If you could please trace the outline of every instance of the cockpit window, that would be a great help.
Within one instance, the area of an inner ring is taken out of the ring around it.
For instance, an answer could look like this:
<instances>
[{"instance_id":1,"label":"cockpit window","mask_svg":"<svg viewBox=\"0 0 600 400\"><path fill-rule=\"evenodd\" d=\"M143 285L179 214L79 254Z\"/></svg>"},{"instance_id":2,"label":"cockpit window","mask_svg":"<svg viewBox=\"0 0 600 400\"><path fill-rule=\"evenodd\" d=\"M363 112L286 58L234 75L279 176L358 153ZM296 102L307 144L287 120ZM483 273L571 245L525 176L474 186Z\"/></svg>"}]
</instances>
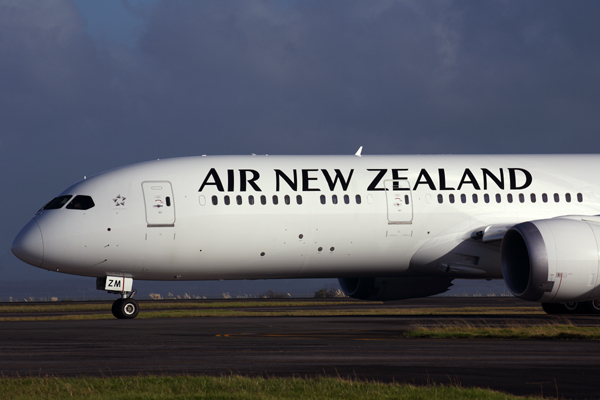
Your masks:
<instances>
[{"instance_id":1,"label":"cockpit window","mask_svg":"<svg viewBox=\"0 0 600 400\"><path fill-rule=\"evenodd\" d=\"M44 209L42 210L47 210L58 209L62 208L72 197L72 195L64 195L55 198L42 208Z\"/></svg>"},{"instance_id":2,"label":"cockpit window","mask_svg":"<svg viewBox=\"0 0 600 400\"><path fill-rule=\"evenodd\" d=\"M82 195L78 195L68 204L66 208L69 209L86 210L91 208L95 206L95 205L91 197L89 196Z\"/></svg>"}]
</instances>

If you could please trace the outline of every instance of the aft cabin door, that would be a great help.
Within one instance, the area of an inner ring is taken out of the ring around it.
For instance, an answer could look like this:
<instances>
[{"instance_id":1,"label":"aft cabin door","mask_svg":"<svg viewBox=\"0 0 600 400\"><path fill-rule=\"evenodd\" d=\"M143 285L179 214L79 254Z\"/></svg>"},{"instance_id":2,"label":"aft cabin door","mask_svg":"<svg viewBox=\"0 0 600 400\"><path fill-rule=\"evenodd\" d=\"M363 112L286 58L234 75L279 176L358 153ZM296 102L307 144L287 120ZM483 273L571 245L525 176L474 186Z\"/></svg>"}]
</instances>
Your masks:
<instances>
[{"instance_id":1,"label":"aft cabin door","mask_svg":"<svg viewBox=\"0 0 600 400\"><path fill-rule=\"evenodd\" d=\"M389 224L411 224L413 216L412 200L410 186L408 180L386 180L385 183L388 220Z\"/></svg>"},{"instance_id":2,"label":"aft cabin door","mask_svg":"<svg viewBox=\"0 0 600 400\"><path fill-rule=\"evenodd\" d=\"M146 212L147 227L172 227L175 223L175 208L171 183L167 181L147 181L142 183Z\"/></svg>"}]
</instances>

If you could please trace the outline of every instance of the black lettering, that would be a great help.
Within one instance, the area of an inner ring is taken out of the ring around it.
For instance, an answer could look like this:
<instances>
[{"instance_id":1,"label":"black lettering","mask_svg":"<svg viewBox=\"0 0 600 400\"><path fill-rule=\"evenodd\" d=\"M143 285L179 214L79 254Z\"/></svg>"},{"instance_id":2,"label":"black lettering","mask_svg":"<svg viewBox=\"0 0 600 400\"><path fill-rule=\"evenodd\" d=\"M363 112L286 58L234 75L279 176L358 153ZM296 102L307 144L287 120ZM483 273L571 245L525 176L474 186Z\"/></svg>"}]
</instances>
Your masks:
<instances>
[{"instance_id":1,"label":"black lettering","mask_svg":"<svg viewBox=\"0 0 600 400\"><path fill-rule=\"evenodd\" d=\"M430 190L436 190L434 183L431 178L430 176L425 169L421 169L413 190L417 189L418 185L422 184L426 184L429 186Z\"/></svg>"},{"instance_id":2,"label":"black lettering","mask_svg":"<svg viewBox=\"0 0 600 400\"><path fill-rule=\"evenodd\" d=\"M491 173L488 169L484 168L482 168L483 174L484 186L484 190L488 190L487 179L488 177L492 179L495 182L499 189L504 189L504 177L503 170L501 167L499 170L500 174L500 178L497 177Z\"/></svg>"},{"instance_id":3,"label":"black lettering","mask_svg":"<svg viewBox=\"0 0 600 400\"><path fill-rule=\"evenodd\" d=\"M445 170L443 169L438 169L439 178L440 190L456 190L452 187L447 187L446 184Z\"/></svg>"},{"instance_id":4,"label":"black lettering","mask_svg":"<svg viewBox=\"0 0 600 400\"><path fill-rule=\"evenodd\" d=\"M532 176L527 170L519 168L508 168L509 172L510 188L512 190L519 190L524 189L530 186L532 182ZM525 178L525 182L522 186L517 186L517 182L516 171L520 171L524 174Z\"/></svg>"},{"instance_id":5,"label":"black lettering","mask_svg":"<svg viewBox=\"0 0 600 400\"><path fill-rule=\"evenodd\" d=\"M399 172L409 171L407 170L409 169L392 169L392 179L395 180L407 180L407 177L401 177L399 176Z\"/></svg>"},{"instance_id":6,"label":"black lettering","mask_svg":"<svg viewBox=\"0 0 600 400\"><path fill-rule=\"evenodd\" d=\"M461 179L457 190L461 190L461 189L464 184L471 184L476 190L480 190L480 186L471 171L467 168L468 169L465 169L464 173Z\"/></svg>"},{"instance_id":7,"label":"black lettering","mask_svg":"<svg viewBox=\"0 0 600 400\"><path fill-rule=\"evenodd\" d=\"M383 191L386 189L384 188L377 188L377 186L386 173L388 169L367 169L367 171L379 171L377 175L367 188L368 191Z\"/></svg>"},{"instance_id":8,"label":"black lettering","mask_svg":"<svg viewBox=\"0 0 600 400\"><path fill-rule=\"evenodd\" d=\"M276 192L280 191L280 179L278 178L283 178L284 181L289 185L292 190L297 191L297 172L294 168L293 173L293 181L285 174L280 170L276 169L275 168L276 180Z\"/></svg>"},{"instance_id":9,"label":"black lettering","mask_svg":"<svg viewBox=\"0 0 600 400\"><path fill-rule=\"evenodd\" d=\"M122 281L118 280L109 279L109 282L108 287L120 288L119 287L121 286L121 282Z\"/></svg>"},{"instance_id":10,"label":"black lettering","mask_svg":"<svg viewBox=\"0 0 600 400\"><path fill-rule=\"evenodd\" d=\"M260 175L257 171L249 169L240 169L240 191L244 192L245 190L246 192L246 184L249 184L256 191L260 192L261 190L255 182L258 178L259 180ZM249 173L248 172L252 173L252 178L247 180L246 173Z\"/></svg>"},{"instance_id":11,"label":"black lettering","mask_svg":"<svg viewBox=\"0 0 600 400\"><path fill-rule=\"evenodd\" d=\"M227 170L228 180L228 192L232 192L235 190L234 185L235 181L234 180L234 170Z\"/></svg>"},{"instance_id":12,"label":"black lettering","mask_svg":"<svg viewBox=\"0 0 600 400\"><path fill-rule=\"evenodd\" d=\"M311 180L317 180L317 178L315 177L310 177L308 176L309 172L314 172L319 170L316 169L303 169L302 172L302 190L305 191L320 191L320 189L316 188L310 188L309 185Z\"/></svg>"},{"instance_id":13,"label":"black lettering","mask_svg":"<svg viewBox=\"0 0 600 400\"><path fill-rule=\"evenodd\" d=\"M392 186L392 190L396 191L407 190L408 190L409 192L410 188L407 181L406 186L401 186L401 182L398 181L406 181L409 179L408 178L404 176L401 177L399 173L402 172L408 171L408 169L392 169L392 177L393 181Z\"/></svg>"},{"instance_id":14,"label":"black lettering","mask_svg":"<svg viewBox=\"0 0 600 400\"><path fill-rule=\"evenodd\" d=\"M218 174L214 168L211 168L200 188L199 191L200 193L204 188L205 186L210 185L214 185L216 186L218 191L223 192L224 190L223 186ZM210 178L212 178L212 181L209 181Z\"/></svg>"},{"instance_id":15,"label":"black lettering","mask_svg":"<svg viewBox=\"0 0 600 400\"><path fill-rule=\"evenodd\" d=\"M328 171L324 169L320 170L322 171L327 182L330 190L333 191L335 190L335 187L338 181L339 180L343 190L346 191L348 187L354 170L351 170L346 181L344 177L339 169L335 169L335 178L333 181Z\"/></svg>"}]
</instances>

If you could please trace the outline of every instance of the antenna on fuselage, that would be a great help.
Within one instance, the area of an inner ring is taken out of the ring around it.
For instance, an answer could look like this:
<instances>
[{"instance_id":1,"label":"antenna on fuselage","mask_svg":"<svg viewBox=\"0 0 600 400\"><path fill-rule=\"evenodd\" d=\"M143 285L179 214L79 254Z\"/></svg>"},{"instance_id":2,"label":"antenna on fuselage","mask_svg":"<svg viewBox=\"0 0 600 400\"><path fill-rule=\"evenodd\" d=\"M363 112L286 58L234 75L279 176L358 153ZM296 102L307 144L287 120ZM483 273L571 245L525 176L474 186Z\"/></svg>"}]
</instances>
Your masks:
<instances>
[{"instance_id":1,"label":"antenna on fuselage","mask_svg":"<svg viewBox=\"0 0 600 400\"><path fill-rule=\"evenodd\" d=\"M356 156L361 157L361 153L363 148L363 146L360 146L356 153L355 154Z\"/></svg>"}]
</instances>

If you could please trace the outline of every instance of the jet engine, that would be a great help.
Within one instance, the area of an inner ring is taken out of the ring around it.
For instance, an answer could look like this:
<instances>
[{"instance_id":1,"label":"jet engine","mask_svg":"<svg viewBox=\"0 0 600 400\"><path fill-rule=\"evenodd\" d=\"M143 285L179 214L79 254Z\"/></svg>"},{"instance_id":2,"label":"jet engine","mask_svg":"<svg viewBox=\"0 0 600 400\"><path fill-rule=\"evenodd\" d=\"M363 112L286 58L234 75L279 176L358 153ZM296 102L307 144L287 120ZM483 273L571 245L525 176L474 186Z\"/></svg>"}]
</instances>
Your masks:
<instances>
[{"instance_id":1,"label":"jet engine","mask_svg":"<svg viewBox=\"0 0 600 400\"><path fill-rule=\"evenodd\" d=\"M600 298L600 283L598 279L600 256L600 224L581 217L564 217L551 219L534 221L518 224L507 230L503 238L501 248L501 262L504 279L507 286L515 296L526 300L553 303L582 301Z\"/></svg>"},{"instance_id":2,"label":"jet engine","mask_svg":"<svg viewBox=\"0 0 600 400\"><path fill-rule=\"evenodd\" d=\"M452 285L453 278L439 277L393 277L389 278L342 278L338 279L340 285L345 294L351 297L364 300L383 301L397 300L430 296L446 292Z\"/></svg>"}]
</instances>

